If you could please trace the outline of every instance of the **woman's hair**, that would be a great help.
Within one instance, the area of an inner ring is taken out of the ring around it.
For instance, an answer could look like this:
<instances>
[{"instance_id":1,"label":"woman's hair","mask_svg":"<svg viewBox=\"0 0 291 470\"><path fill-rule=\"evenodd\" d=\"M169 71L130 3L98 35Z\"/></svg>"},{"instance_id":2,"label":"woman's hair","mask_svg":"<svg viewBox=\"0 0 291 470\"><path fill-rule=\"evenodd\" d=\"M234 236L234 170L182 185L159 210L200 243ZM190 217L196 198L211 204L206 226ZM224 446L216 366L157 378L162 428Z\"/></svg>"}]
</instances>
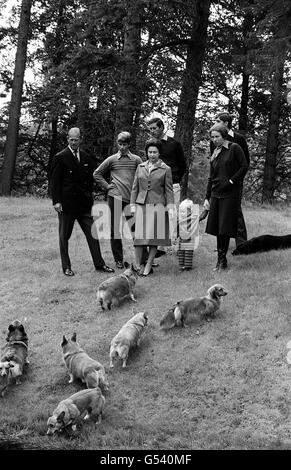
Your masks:
<instances>
[{"instance_id":1,"label":"woman's hair","mask_svg":"<svg viewBox=\"0 0 291 470\"><path fill-rule=\"evenodd\" d=\"M117 142L128 143L130 143L131 139L131 134L129 132L125 131L121 132L117 135Z\"/></svg>"},{"instance_id":2,"label":"woman's hair","mask_svg":"<svg viewBox=\"0 0 291 470\"><path fill-rule=\"evenodd\" d=\"M209 130L210 136L212 131L216 131L219 132L224 139L227 138L228 134L228 130L225 126L225 125L219 123L215 123Z\"/></svg>"},{"instance_id":3,"label":"woman's hair","mask_svg":"<svg viewBox=\"0 0 291 470\"><path fill-rule=\"evenodd\" d=\"M155 138L151 138L147 140L145 144L145 151L147 156L148 148L152 146L156 147L159 151L160 156L161 155L162 147L161 141Z\"/></svg>"}]
</instances>

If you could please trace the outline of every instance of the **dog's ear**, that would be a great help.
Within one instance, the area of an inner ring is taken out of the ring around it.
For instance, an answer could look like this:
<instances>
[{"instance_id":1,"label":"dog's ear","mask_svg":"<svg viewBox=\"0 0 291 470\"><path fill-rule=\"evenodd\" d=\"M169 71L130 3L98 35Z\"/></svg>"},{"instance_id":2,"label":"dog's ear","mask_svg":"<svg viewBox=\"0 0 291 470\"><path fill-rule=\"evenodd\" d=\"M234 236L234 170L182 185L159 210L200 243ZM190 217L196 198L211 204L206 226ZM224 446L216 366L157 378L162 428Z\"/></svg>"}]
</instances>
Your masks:
<instances>
[{"instance_id":1,"label":"dog's ear","mask_svg":"<svg viewBox=\"0 0 291 470\"><path fill-rule=\"evenodd\" d=\"M15 328L13 324L10 324L8 328L8 331L11 332L15 330Z\"/></svg>"},{"instance_id":2,"label":"dog's ear","mask_svg":"<svg viewBox=\"0 0 291 470\"><path fill-rule=\"evenodd\" d=\"M64 423L65 411L63 411L58 415L57 420L59 423Z\"/></svg>"},{"instance_id":3,"label":"dog's ear","mask_svg":"<svg viewBox=\"0 0 291 470\"><path fill-rule=\"evenodd\" d=\"M215 286L211 286L207 291L207 294L212 295L213 289L214 291Z\"/></svg>"},{"instance_id":4,"label":"dog's ear","mask_svg":"<svg viewBox=\"0 0 291 470\"><path fill-rule=\"evenodd\" d=\"M74 332L71 338L72 341L75 342L76 342L76 332Z\"/></svg>"},{"instance_id":5,"label":"dog's ear","mask_svg":"<svg viewBox=\"0 0 291 470\"><path fill-rule=\"evenodd\" d=\"M23 334L25 332L24 327L22 324L18 327L19 329Z\"/></svg>"},{"instance_id":6,"label":"dog's ear","mask_svg":"<svg viewBox=\"0 0 291 470\"><path fill-rule=\"evenodd\" d=\"M130 266L132 267L132 265L130 265L127 261L124 261L123 265L124 263L124 268L128 269Z\"/></svg>"},{"instance_id":7,"label":"dog's ear","mask_svg":"<svg viewBox=\"0 0 291 470\"><path fill-rule=\"evenodd\" d=\"M68 343L67 339L66 338L64 334L63 337L61 345L62 347Z\"/></svg>"}]
</instances>

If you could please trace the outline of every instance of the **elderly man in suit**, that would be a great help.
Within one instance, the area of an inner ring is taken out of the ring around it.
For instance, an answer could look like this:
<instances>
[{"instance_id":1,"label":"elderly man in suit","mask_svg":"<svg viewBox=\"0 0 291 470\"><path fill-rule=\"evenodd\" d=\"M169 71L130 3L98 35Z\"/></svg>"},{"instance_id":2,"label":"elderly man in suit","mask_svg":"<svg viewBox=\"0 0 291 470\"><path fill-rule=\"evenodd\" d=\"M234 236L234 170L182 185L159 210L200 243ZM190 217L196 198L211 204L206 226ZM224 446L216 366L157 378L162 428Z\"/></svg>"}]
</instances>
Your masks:
<instances>
[{"instance_id":1,"label":"elderly man in suit","mask_svg":"<svg viewBox=\"0 0 291 470\"><path fill-rule=\"evenodd\" d=\"M79 148L81 139L79 128L75 127L69 130L68 135L68 147L55 155L52 165L51 180L51 189L53 206L58 214L59 222L59 243L63 273L67 276L75 276L71 268L71 263L68 250L68 245L72 232L75 220L77 220L86 238L91 254L96 271L111 272L115 270L106 265L102 257L98 237L94 238L91 233L93 222L93 218L91 212L93 201L92 193L93 189L93 172L96 167L96 162L94 158Z\"/></svg>"},{"instance_id":2,"label":"elderly man in suit","mask_svg":"<svg viewBox=\"0 0 291 470\"><path fill-rule=\"evenodd\" d=\"M227 112L221 112L216 115L214 121L218 124L223 124L226 128L228 132L227 140L231 142L237 143L241 147L243 151L248 164L250 164L250 159L248 147L246 140L243 135L237 132L232 130L232 116ZM235 239L236 247L247 240L247 231L245 222L241 206L241 202L243 187L243 179L241 182L240 189L239 204L237 226L237 235ZM211 156L215 148L215 144L211 140L210 145Z\"/></svg>"}]
</instances>

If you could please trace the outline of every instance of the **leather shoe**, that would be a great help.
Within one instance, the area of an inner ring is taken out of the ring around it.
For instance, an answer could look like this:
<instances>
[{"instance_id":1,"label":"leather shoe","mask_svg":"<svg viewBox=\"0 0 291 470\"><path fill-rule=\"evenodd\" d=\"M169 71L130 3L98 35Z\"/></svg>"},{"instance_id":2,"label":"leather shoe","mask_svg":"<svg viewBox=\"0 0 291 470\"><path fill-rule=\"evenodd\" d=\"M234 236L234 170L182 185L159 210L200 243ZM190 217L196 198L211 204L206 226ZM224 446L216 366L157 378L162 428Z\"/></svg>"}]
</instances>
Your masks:
<instances>
[{"instance_id":1,"label":"leather shoe","mask_svg":"<svg viewBox=\"0 0 291 470\"><path fill-rule=\"evenodd\" d=\"M73 276L75 275L74 272L69 268L67 268L63 271L66 276Z\"/></svg>"},{"instance_id":2,"label":"leather shoe","mask_svg":"<svg viewBox=\"0 0 291 470\"><path fill-rule=\"evenodd\" d=\"M152 267L148 274L144 274L144 273L140 275L143 277L147 277L152 274L153 274L153 269Z\"/></svg>"},{"instance_id":3,"label":"leather shoe","mask_svg":"<svg viewBox=\"0 0 291 470\"><path fill-rule=\"evenodd\" d=\"M101 271L109 273L112 273L116 271L112 268L106 265L104 265L104 266L96 268L97 271Z\"/></svg>"},{"instance_id":4,"label":"leather shoe","mask_svg":"<svg viewBox=\"0 0 291 470\"><path fill-rule=\"evenodd\" d=\"M155 262L153 262L152 265L153 269L154 268L159 266L159 263Z\"/></svg>"},{"instance_id":5,"label":"leather shoe","mask_svg":"<svg viewBox=\"0 0 291 470\"><path fill-rule=\"evenodd\" d=\"M119 269L123 269L124 267L124 265L122 261L117 261L116 263L116 267Z\"/></svg>"},{"instance_id":6,"label":"leather shoe","mask_svg":"<svg viewBox=\"0 0 291 470\"><path fill-rule=\"evenodd\" d=\"M162 256L166 255L166 252L161 250L157 250L156 255L155 253L155 258L158 258Z\"/></svg>"}]
</instances>

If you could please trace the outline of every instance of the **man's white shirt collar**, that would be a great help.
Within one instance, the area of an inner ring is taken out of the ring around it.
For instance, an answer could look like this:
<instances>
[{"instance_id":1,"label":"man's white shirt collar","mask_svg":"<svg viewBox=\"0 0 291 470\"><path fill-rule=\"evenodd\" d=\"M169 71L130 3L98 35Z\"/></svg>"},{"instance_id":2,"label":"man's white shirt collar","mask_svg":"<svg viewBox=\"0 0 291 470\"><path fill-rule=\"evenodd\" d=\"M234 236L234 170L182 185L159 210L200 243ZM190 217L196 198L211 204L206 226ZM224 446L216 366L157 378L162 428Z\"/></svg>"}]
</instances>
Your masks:
<instances>
[{"instance_id":1,"label":"man's white shirt collar","mask_svg":"<svg viewBox=\"0 0 291 470\"><path fill-rule=\"evenodd\" d=\"M124 154L126 155L120 153L120 151L118 151L117 154L117 158L120 159L123 155L123 157L127 157L131 159L133 158L133 155L129 150L127 154Z\"/></svg>"},{"instance_id":2,"label":"man's white shirt collar","mask_svg":"<svg viewBox=\"0 0 291 470\"><path fill-rule=\"evenodd\" d=\"M234 135L234 132L231 128L228 132L228 136L229 134L233 139Z\"/></svg>"},{"instance_id":3,"label":"man's white shirt collar","mask_svg":"<svg viewBox=\"0 0 291 470\"><path fill-rule=\"evenodd\" d=\"M69 146L68 146L71 151L75 157L77 155L78 160L80 161L80 157L79 148L76 150L76 154L75 151Z\"/></svg>"}]
</instances>

